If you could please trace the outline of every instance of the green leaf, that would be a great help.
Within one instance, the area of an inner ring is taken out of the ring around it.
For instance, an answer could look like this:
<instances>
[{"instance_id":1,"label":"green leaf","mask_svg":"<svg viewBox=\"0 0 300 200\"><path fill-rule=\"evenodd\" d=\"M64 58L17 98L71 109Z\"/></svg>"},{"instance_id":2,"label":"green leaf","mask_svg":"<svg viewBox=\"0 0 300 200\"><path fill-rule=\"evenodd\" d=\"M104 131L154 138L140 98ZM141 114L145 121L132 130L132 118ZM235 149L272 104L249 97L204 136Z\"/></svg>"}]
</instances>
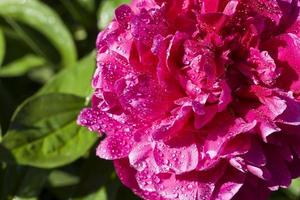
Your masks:
<instances>
[{"instance_id":1,"label":"green leaf","mask_svg":"<svg viewBox=\"0 0 300 200\"><path fill-rule=\"evenodd\" d=\"M48 178L47 187L47 189L59 199L63 200L67 199L71 199L71 198L75 191L76 186L80 183L80 178L78 172L78 171L73 172L75 171L70 172L64 168L57 169L52 171ZM72 166L70 167L72 167L76 166L73 164L66 167Z\"/></svg>"},{"instance_id":2,"label":"green leaf","mask_svg":"<svg viewBox=\"0 0 300 200\"><path fill-rule=\"evenodd\" d=\"M41 169L12 165L2 164L2 169L0 169L0 199L37 199L36 197L41 193L42 188L45 184L49 173L49 171Z\"/></svg>"},{"instance_id":3,"label":"green leaf","mask_svg":"<svg viewBox=\"0 0 300 200\"><path fill-rule=\"evenodd\" d=\"M47 180L49 172L50 171L42 169L34 168L28 168L25 175L23 176L22 181L23 182L19 182L18 185L19 187L15 196L16 196L23 199L36 199L36 198L39 194Z\"/></svg>"},{"instance_id":4,"label":"green leaf","mask_svg":"<svg viewBox=\"0 0 300 200\"><path fill-rule=\"evenodd\" d=\"M42 94L53 93L60 92L58 93L63 93L74 94L79 96L86 97L90 95L92 91L91 82L92 75L95 69L96 61L95 52L92 52L87 56L80 61L75 67L66 69L62 71L46 84L38 93L38 95Z\"/></svg>"},{"instance_id":5,"label":"green leaf","mask_svg":"<svg viewBox=\"0 0 300 200\"><path fill-rule=\"evenodd\" d=\"M73 1L75 0L60 0L61 4L63 4L66 9L74 19L82 25L84 26L88 26L90 27L95 25L91 23L95 22L92 16L92 13L85 8L87 7L83 7L82 4L75 4L77 3ZM87 1L84 3L88 3ZM82 1L81 3L83 3Z\"/></svg>"},{"instance_id":6,"label":"green leaf","mask_svg":"<svg viewBox=\"0 0 300 200\"><path fill-rule=\"evenodd\" d=\"M1 28L0 29L0 68L2 64L4 59L5 53L5 45L6 47L5 42L4 34Z\"/></svg>"},{"instance_id":7,"label":"green leaf","mask_svg":"<svg viewBox=\"0 0 300 200\"><path fill-rule=\"evenodd\" d=\"M91 200L104 199L102 200L109 199L114 199L116 192L120 186L120 183L117 181L112 164L110 161L103 160L93 155L81 166L81 172L80 176L83 181L76 187L75 192L73 196L74 200ZM99 173L95 174L95 172L96 171Z\"/></svg>"},{"instance_id":8,"label":"green leaf","mask_svg":"<svg viewBox=\"0 0 300 200\"><path fill-rule=\"evenodd\" d=\"M68 67L69 66L73 66L76 61L76 56L77 58L74 42L70 33L57 14L50 8L43 3L38 1L30 0L23 1L17 0L0 0L0 16L10 19L16 20L26 24L34 28L39 31L47 37L53 44L57 48L61 55L62 61L62 66Z\"/></svg>"},{"instance_id":9,"label":"green leaf","mask_svg":"<svg viewBox=\"0 0 300 200\"><path fill-rule=\"evenodd\" d=\"M4 86L3 82L0 77L0 80L0 118L0 122L2 130L2 134L4 135L9 125L10 117L14 110L14 106L16 98L12 98L11 93L11 91L8 91L6 87Z\"/></svg>"},{"instance_id":10,"label":"green leaf","mask_svg":"<svg viewBox=\"0 0 300 200\"><path fill-rule=\"evenodd\" d=\"M296 200L293 198L291 198L285 194L282 190L277 191L273 192L272 193L270 197L269 200Z\"/></svg>"},{"instance_id":11,"label":"green leaf","mask_svg":"<svg viewBox=\"0 0 300 200\"><path fill-rule=\"evenodd\" d=\"M138 198L128 189L122 186L115 173L111 161L106 161L96 157L93 152L88 158L82 160L82 164L78 166L79 170L78 169L74 171L74 168L72 171L68 168L53 171L49 177L49 185L50 189L59 199L88 200L138 200Z\"/></svg>"},{"instance_id":12,"label":"green leaf","mask_svg":"<svg viewBox=\"0 0 300 200\"><path fill-rule=\"evenodd\" d=\"M109 199L107 196L106 188L105 187L101 187L99 190L84 197L78 198L73 199L75 200L105 200ZM111 199L113 198L109 198Z\"/></svg>"},{"instance_id":13,"label":"green leaf","mask_svg":"<svg viewBox=\"0 0 300 200\"><path fill-rule=\"evenodd\" d=\"M54 70L50 67L48 65L44 65L44 66L37 68L36 68L28 73L28 77L32 80L36 82L44 84L48 82L55 74Z\"/></svg>"},{"instance_id":14,"label":"green leaf","mask_svg":"<svg viewBox=\"0 0 300 200\"><path fill-rule=\"evenodd\" d=\"M88 11L91 12L93 12L95 7L95 0L76 0L78 3Z\"/></svg>"},{"instance_id":15,"label":"green leaf","mask_svg":"<svg viewBox=\"0 0 300 200\"><path fill-rule=\"evenodd\" d=\"M287 191L288 193L295 197L300 197L300 178L293 180L292 184L291 185Z\"/></svg>"},{"instance_id":16,"label":"green leaf","mask_svg":"<svg viewBox=\"0 0 300 200\"><path fill-rule=\"evenodd\" d=\"M52 168L68 164L84 155L91 147L97 139L96 134L91 133L85 128L79 127L76 123L77 116L85 103L85 99L77 96L66 94L53 93L51 94L36 96L28 100L19 107L15 114L10 128L4 137L2 142L4 147L9 150L19 164L33 166L43 168Z\"/></svg>"},{"instance_id":17,"label":"green leaf","mask_svg":"<svg viewBox=\"0 0 300 200\"><path fill-rule=\"evenodd\" d=\"M103 0L101 4L100 5L98 12L98 28L101 30L105 28L110 22L114 16L114 11L119 5L127 3L130 3L130 0Z\"/></svg>"},{"instance_id":18,"label":"green leaf","mask_svg":"<svg viewBox=\"0 0 300 200\"><path fill-rule=\"evenodd\" d=\"M0 77L8 77L19 76L23 75L29 71L33 69L41 66L45 64L46 62L44 59L38 56L32 55L28 55L15 61L14 62L0 68Z\"/></svg>"},{"instance_id":19,"label":"green leaf","mask_svg":"<svg viewBox=\"0 0 300 200\"><path fill-rule=\"evenodd\" d=\"M49 177L48 184L51 191L60 199L89 200L114 200L118 189L120 186L120 184L116 177L111 161L106 161L99 158L95 156L93 152L87 159L83 159L80 166L74 171L74 168L72 171L67 167L62 169L53 171Z\"/></svg>"},{"instance_id":20,"label":"green leaf","mask_svg":"<svg viewBox=\"0 0 300 200\"><path fill-rule=\"evenodd\" d=\"M48 178L48 180L49 184L53 187L66 187L74 185L79 184L80 180L81 179L77 176L70 173L66 172L62 170L55 170L53 171L52 171Z\"/></svg>"}]
</instances>

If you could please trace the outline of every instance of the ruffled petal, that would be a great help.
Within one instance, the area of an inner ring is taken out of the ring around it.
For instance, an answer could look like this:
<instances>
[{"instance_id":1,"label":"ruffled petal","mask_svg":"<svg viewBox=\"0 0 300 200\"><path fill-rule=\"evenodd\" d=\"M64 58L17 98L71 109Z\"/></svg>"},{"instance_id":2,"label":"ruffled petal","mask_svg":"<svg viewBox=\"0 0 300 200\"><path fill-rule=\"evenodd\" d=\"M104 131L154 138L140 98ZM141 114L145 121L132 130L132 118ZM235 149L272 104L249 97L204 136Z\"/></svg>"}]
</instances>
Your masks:
<instances>
[{"instance_id":1,"label":"ruffled petal","mask_svg":"<svg viewBox=\"0 0 300 200\"><path fill-rule=\"evenodd\" d=\"M78 124L86 127L103 137L97 149L97 156L114 161L115 167L122 182L141 198L148 200L214 200L267 199L270 191L288 187L292 179L300 176L299 162L300 156L300 95L300 75L299 2L295 0L175 0L134 0L128 5L121 5L115 12L115 19L99 35L97 41L97 67L92 83L94 90L91 100L91 108L84 109L78 117Z\"/></svg>"},{"instance_id":2,"label":"ruffled petal","mask_svg":"<svg viewBox=\"0 0 300 200\"><path fill-rule=\"evenodd\" d=\"M299 92L300 88L300 78L299 80L300 72L300 68L299 70L300 62L300 41L299 37L294 34L290 33L286 34L283 34L272 39L267 43L266 47L271 50L274 51L278 52L276 56L282 67L282 71L281 75L278 80L278 82L279 86L285 88L283 89L288 89L294 92Z\"/></svg>"},{"instance_id":3,"label":"ruffled petal","mask_svg":"<svg viewBox=\"0 0 300 200\"><path fill-rule=\"evenodd\" d=\"M174 171L175 174L180 174L192 171L197 167L200 156L197 147L196 142L194 138L189 138L185 137L178 137L173 139L166 144L161 142L156 144L154 148L154 158L161 171Z\"/></svg>"},{"instance_id":4,"label":"ruffled petal","mask_svg":"<svg viewBox=\"0 0 300 200\"><path fill-rule=\"evenodd\" d=\"M124 158L128 156L134 144L132 133L128 132L116 132L115 134L109 135L102 141L100 143L97 149L97 156L104 159L111 160L119 159Z\"/></svg>"}]
</instances>

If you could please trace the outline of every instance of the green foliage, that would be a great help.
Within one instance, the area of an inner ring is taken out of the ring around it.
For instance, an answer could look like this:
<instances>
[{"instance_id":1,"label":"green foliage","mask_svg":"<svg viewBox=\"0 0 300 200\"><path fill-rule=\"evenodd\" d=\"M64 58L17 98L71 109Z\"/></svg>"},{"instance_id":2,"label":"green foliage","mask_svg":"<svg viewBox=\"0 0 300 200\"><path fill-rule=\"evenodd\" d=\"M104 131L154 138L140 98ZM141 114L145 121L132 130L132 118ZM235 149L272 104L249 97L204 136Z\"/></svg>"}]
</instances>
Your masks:
<instances>
[{"instance_id":1,"label":"green foliage","mask_svg":"<svg viewBox=\"0 0 300 200\"><path fill-rule=\"evenodd\" d=\"M98 135L76 125L76 118L81 109L89 104L92 91L91 84L92 75L95 69L96 61L94 46L99 29L105 28L114 15L114 10L118 5L131 1L129 0L0 0L0 200L51 200L63 200L67 199L82 200L134 200L138 198L118 181L111 162L102 160L95 156ZM273 194L272 199L283 200L297 200L300 196L300 181L296 179L289 190L283 190Z\"/></svg>"},{"instance_id":2,"label":"green foliage","mask_svg":"<svg viewBox=\"0 0 300 200\"><path fill-rule=\"evenodd\" d=\"M93 72L94 72L94 68L88 66L94 66L96 65L96 61L95 52L93 52L78 62L76 66L72 68L70 68L63 70L54 77L47 83L45 85L38 93L39 94L52 93L65 93L72 94L84 97L88 97L91 93L92 89L90 85Z\"/></svg>"},{"instance_id":3,"label":"green foliage","mask_svg":"<svg viewBox=\"0 0 300 200\"><path fill-rule=\"evenodd\" d=\"M295 180L292 183L291 188L290 186L289 190L286 190L285 192L286 194L290 199L299 200L300 196L300 178Z\"/></svg>"},{"instance_id":4,"label":"green foliage","mask_svg":"<svg viewBox=\"0 0 300 200\"><path fill-rule=\"evenodd\" d=\"M46 36L56 48L57 48L61 55L62 61L62 66L67 67L73 66L76 61L76 51L72 37L69 31L63 23L59 16L52 9L40 2L33 0L22 1L18 0L0 0L0 15L10 23L15 29L19 31L28 42L32 45L34 45L34 38L30 38L27 36L19 29L17 24L11 20L16 20L24 23L36 29ZM34 47L38 53L43 54L43 50L38 46L34 46Z\"/></svg>"},{"instance_id":5,"label":"green foliage","mask_svg":"<svg viewBox=\"0 0 300 200\"><path fill-rule=\"evenodd\" d=\"M24 75L27 72L37 67L39 67L45 64L45 60L43 58L33 55L28 55L15 61L6 66L4 66L1 68L0 69L0 77L7 77Z\"/></svg>"},{"instance_id":6,"label":"green foliage","mask_svg":"<svg viewBox=\"0 0 300 200\"><path fill-rule=\"evenodd\" d=\"M0 68L3 61L5 53L5 41L3 32L1 28L0 29Z\"/></svg>"},{"instance_id":7,"label":"green foliage","mask_svg":"<svg viewBox=\"0 0 300 200\"><path fill-rule=\"evenodd\" d=\"M3 164L0 173L0 199L37 199L37 197L41 191L48 178L49 171L41 169L35 168L27 168L19 166Z\"/></svg>"},{"instance_id":8,"label":"green foliage","mask_svg":"<svg viewBox=\"0 0 300 200\"><path fill-rule=\"evenodd\" d=\"M78 3L87 10L87 11L92 12L95 10L96 4L95 0L77 0Z\"/></svg>"},{"instance_id":9,"label":"green foliage","mask_svg":"<svg viewBox=\"0 0 300 200\"><path fill-rule=\"evenodd\" d=\"M83 98L68 94L52 93L31 98L19 107L12 121L10 129L4 137L2 143L5 148L11 152L16 160L17 163L27 165L44 168L52 168L67 164L77 159L85 154L97 140L96 134L91 134L84 128L79 127L76 123L76 119L79 112L85 105L85 99Z\"/></svg>"},{"instance_id":10,"label":"green foliage","mask_svg":"<svg viewBox=\"0 0 300 200\"><path fill-rule=\"evenodd\" d=\"M110 162L101 160L95 157L95 145L98 138L97 134L90 133L87 129L79 127L76 123L76 119L81 109L87 105L92 91L90 85L96 62L94 45L98 31L97 26L97 6L102 7L102 2L95 0L78 0L74 1L62 0L58 3L47 1L28 0L24 1L14 0L0 0L0 62L1 66L0 71L0 116L3 135L0 139L0 200L20 199L24 200L49 199L66 199L70 198L80 200L123 199L123 193L129 194L129 199L135 199L129 190L123 188L117 179L112 166ZM80 60L76 60L78 51Z\"/></svg>"}]
</instances>

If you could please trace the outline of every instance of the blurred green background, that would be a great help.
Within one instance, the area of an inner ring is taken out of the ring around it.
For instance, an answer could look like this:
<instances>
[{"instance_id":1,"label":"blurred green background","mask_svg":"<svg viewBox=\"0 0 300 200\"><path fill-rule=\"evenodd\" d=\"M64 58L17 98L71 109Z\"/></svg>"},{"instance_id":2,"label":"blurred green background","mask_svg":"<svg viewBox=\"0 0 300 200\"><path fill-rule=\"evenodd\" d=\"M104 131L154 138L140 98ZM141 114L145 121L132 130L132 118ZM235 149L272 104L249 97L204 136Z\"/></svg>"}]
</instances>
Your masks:
<instances>
[{"instance_id":1,"label":"blurred green background","mask_svg":"<svg viewBox=\"0 0 300 200\"><path fill-rule=\"evenodd\" d=\"M89 104L89 98L91 94L90 82L95 66L95 43L98 32L105 27L114 15L114 9L123 2L128 4L129 0L0 0L0 142L0 200L37 200L64 200L68 199L81 200L131 200L138 199L118 181L111 162L96 158L95 153L96 145L99 139L96 135L76 125L76 118L80 110ZM289 190L282 190L273 194L271 200L295 200L300 199L300 180L296 180Z\"/></svg>"}]
</instances>

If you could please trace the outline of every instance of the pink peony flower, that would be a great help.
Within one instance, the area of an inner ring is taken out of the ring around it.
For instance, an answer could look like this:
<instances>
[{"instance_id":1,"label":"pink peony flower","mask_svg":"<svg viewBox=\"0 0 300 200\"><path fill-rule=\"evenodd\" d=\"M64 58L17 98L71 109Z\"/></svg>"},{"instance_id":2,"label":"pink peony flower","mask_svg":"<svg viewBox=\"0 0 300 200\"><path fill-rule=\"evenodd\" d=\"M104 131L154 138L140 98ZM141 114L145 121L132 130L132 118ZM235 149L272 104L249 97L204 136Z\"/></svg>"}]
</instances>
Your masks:
<instances>
[{"instance_id":1,"label":"pink peony flower","mask_svg":"<svg viewBox=\"0 0 300 200\"><path fill-rule=\"evenodd\" d=\"M97 155L102 158L114 161L116 170L122 182L142 198L148 200L231 200L260 200L267 199L270 191L288 187L292 179L300 176L300 18L299 14L300 4L298 0L135 0L129 5L123 5L116 9L115 18L109 26L99 34L97 42L97 67L92 84L95 90L92 99L92 108L87 108L82 111L77 122L104 137L97 148Z\"/></svg>"}]
</instances>

